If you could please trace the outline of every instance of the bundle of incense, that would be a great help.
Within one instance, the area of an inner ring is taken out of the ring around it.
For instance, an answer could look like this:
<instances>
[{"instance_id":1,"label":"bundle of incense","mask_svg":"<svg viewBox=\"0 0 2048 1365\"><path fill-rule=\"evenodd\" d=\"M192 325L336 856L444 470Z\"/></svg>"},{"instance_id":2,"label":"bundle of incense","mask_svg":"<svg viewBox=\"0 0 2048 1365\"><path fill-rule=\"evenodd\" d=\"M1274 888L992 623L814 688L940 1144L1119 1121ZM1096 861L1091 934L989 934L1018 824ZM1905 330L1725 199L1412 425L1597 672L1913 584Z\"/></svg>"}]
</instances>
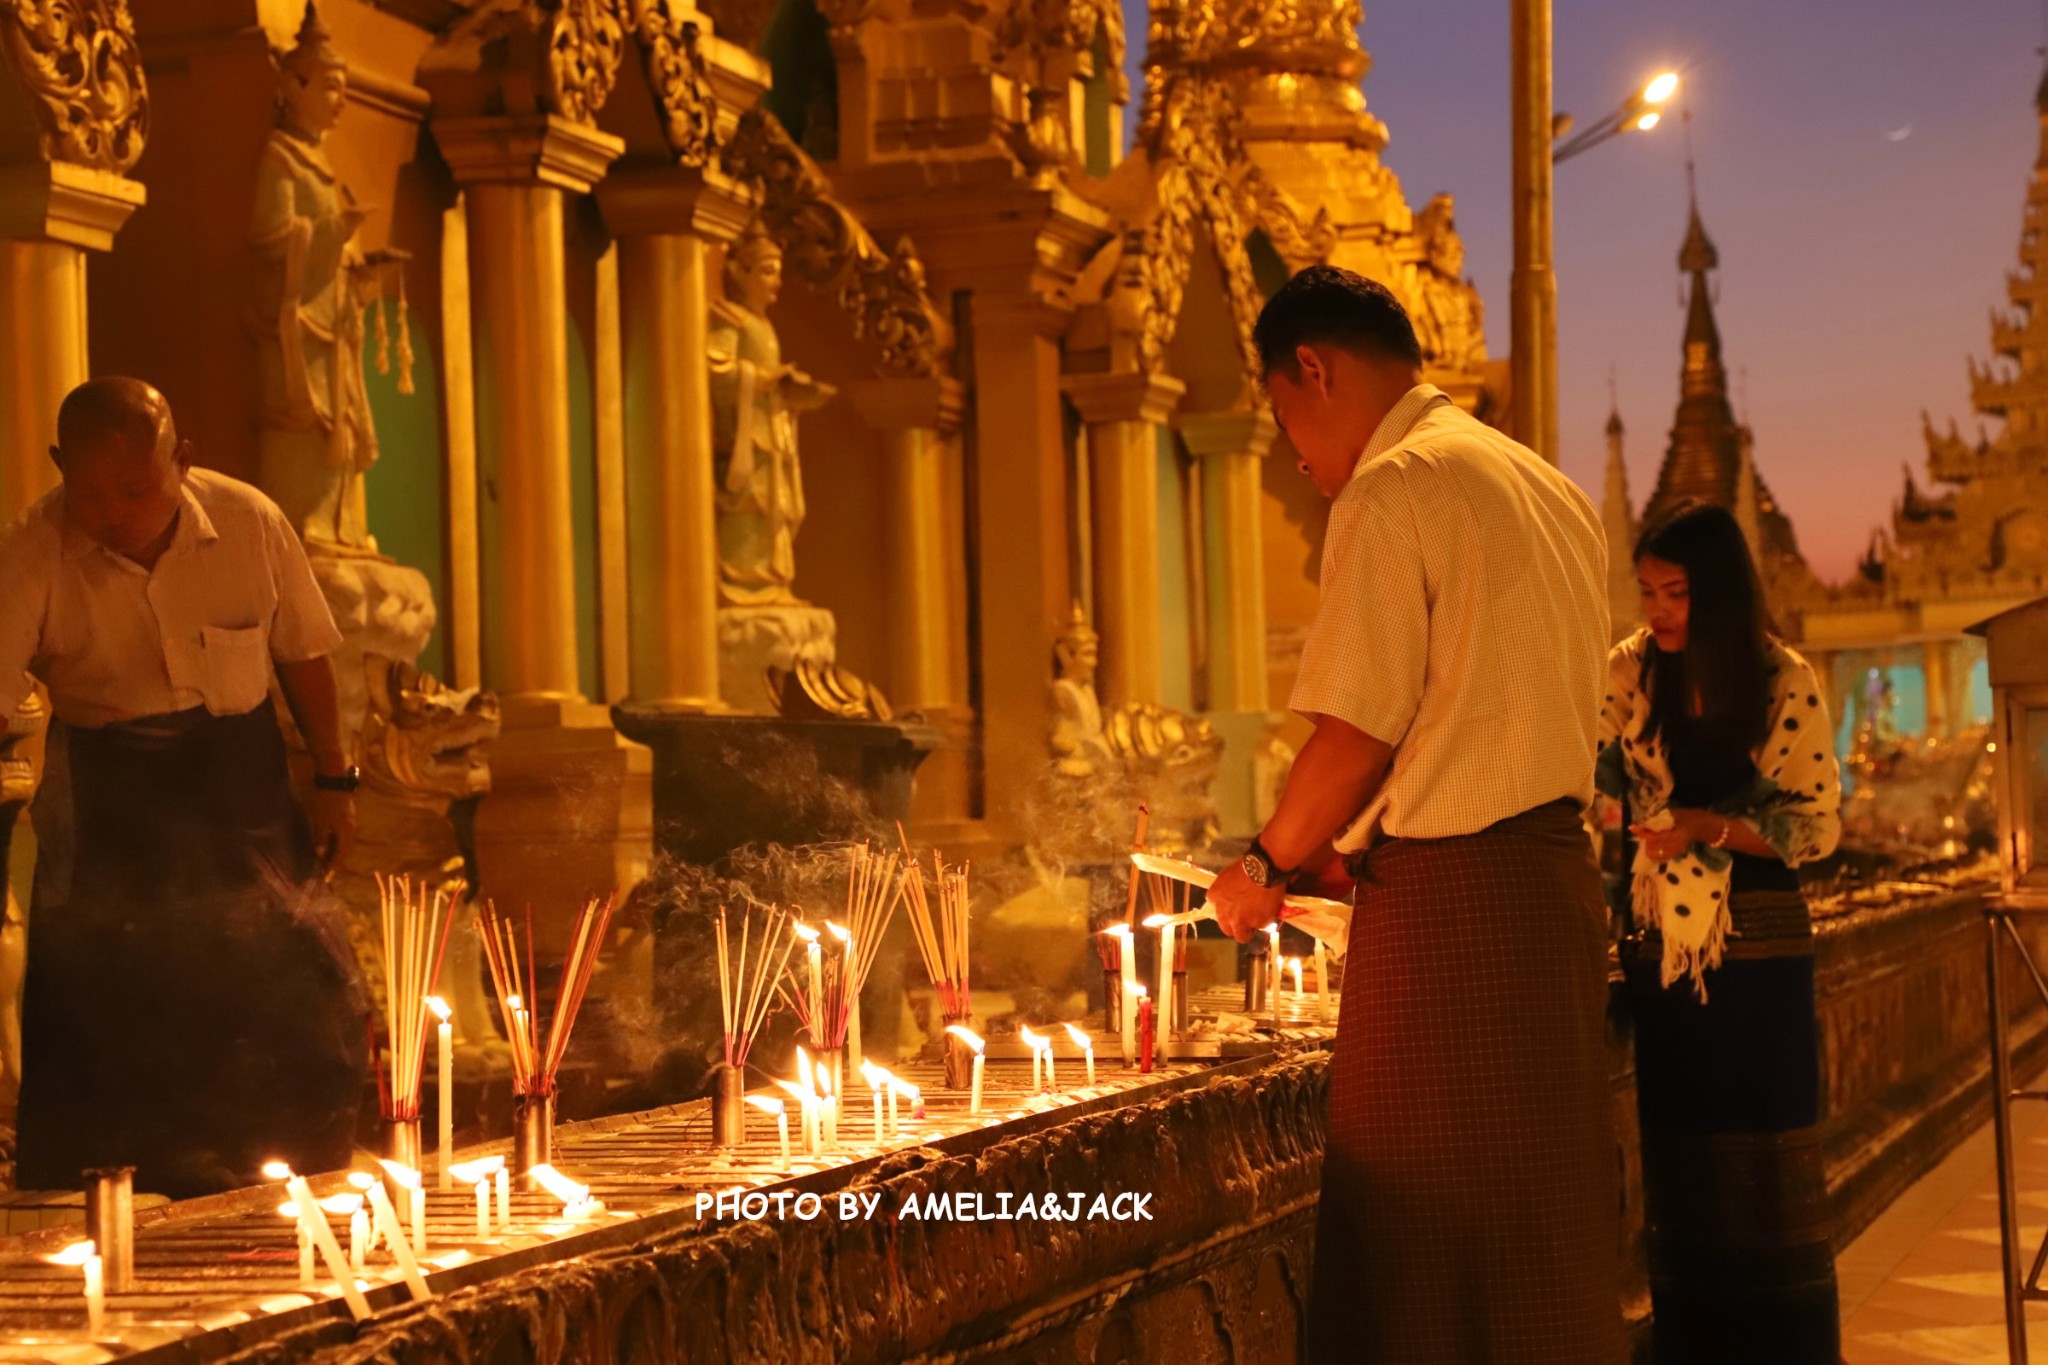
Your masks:
<instances>
[{"instance_id":1,"label":"bundle of incense","mask_svg":"<svg viewBox=\"0 0 2048 1365\"><path fill-rule=\"evenodd\" d=\"M586 902L577 914L568 952L564 959L555 1004L543 1042L536 995L537 969L533 946L531 906L525 916L526 956L522 971L515 925L487 902L479 910L477 927L504 1018L511 1050L514 1094L526 1099L553 1095L572 1028L595 970L608 927L617 906L616 896Z\"/></svg>"},{"instance_id":2,"label":"bundle of incense","mask_svg":"<svg viewBox=\"0 0 2048 1365\"><path fill-rule=\"evenodd\" d=\"M904 898L920 954L939 999L942 1015L949 1021L964 1021L971 1016L968 937L969 905L967 866L949 870L935 850L932 860L937 903L935 911L921 865L910 859L903 878Z\"/></svg>"},{"instance_id":3,"label":"bundle of incense","mask_svg":"<svg viewBox=\"0 0 2048 1365\"><path fill-rule=\"evenodd\" d=\"M777 988L819 1048L829 1050L846 1046L853 1013L889 922L903 893L901 863L895 854L879 854L863 843L849 849L848 888L844 911L846 923L824 919L825 936L807 925L792 925L793 935L806 941L806 963L787 968ZM825 951L828 937L835 951Z\"/></svg>"},{"instance_id":4,"label":"bundle of incense","mask_svg":"<svg viewBox=\"0 0 2048 1365\"><path fill-rule=\"evenodd\" d=\"M756 919L751 907L740 914L742 929L736 956L732 950L726 906L720 906L716 923L726 1066L743 1070L750 1048L774 1002L768 985L778 980L797 939L786 932L790 918L788 912L778 907L766 907L758 935L754 933ZM774 945L781 943L779 955Z\"/></svg>"},{"instance_id":5,"label":"bundle of incense","mask_svg":"<svg viewBox=\"0 0 2048 1365\"><path fill-rule=\"evenodd\" d=\"M408 877L387 878L379 874L376 879L380 902L385 981L385 1009L389 1058L389 1084L380 1088L384 1117L398 1122L417 1122L421 1111L421 1083L426 1045L431 1026L427 998L435 994L453 917L454 896L444 889L417 885Z\"/></svg>"}]
</instances>

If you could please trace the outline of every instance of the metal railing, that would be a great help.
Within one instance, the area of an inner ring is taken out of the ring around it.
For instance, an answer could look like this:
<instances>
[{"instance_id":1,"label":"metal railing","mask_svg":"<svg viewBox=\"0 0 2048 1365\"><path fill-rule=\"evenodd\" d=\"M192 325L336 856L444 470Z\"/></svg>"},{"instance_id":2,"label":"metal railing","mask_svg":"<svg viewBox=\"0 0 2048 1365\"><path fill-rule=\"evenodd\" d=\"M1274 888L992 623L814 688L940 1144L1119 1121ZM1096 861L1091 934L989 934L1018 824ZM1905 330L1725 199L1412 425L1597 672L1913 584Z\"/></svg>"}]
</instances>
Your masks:
<instances>
[{"instance_id":1,"label":"metal railing","mask_svg":"<svg viewBox=\"0 0 2048 1365\"><path fill-rule=\"evenodd\" d=\"M2019 1221L2011 1105L2017 1100L2048 1100L2048 1089L2016 1089L2013 1083L2011 1014L2006 1007L2004 985L2006 946L2016 953L2044 1004L2048 1008L2048 981L2019 927L2024 922L2048 923L2048 898L2023 895L1991 897L1986 903L1988 1008L1991 1040L1991 1084L2008 1353L2012 1365L2028 1365L2025 1306L2028 1301L2048 1299L2041 1277L2048 1268L2048 1233L2044 1235L2028 1269L2022 1272L2023 1235Z\"/></svg>"}]
</instances>

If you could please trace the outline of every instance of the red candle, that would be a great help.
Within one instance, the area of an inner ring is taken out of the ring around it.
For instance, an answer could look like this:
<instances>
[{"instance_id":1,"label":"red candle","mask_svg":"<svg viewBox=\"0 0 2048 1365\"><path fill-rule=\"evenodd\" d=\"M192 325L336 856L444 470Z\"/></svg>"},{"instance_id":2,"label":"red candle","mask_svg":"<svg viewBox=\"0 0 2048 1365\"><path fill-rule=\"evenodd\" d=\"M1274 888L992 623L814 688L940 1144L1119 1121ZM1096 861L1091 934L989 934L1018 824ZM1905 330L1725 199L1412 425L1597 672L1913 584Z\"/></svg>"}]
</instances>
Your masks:
<instances>
[{"instance_id":1,"label":"red candle","mask_svg":"<svg viewBox=\"0 0 2048 1365\"><path fill-rule=\"evenodd\" d=\"M1156 1037L1154 1003L1148 996L1139 1000L1137 1018L1139 1069L1142 1074L1153 1071Z\"/></svg>"}]
</instances>

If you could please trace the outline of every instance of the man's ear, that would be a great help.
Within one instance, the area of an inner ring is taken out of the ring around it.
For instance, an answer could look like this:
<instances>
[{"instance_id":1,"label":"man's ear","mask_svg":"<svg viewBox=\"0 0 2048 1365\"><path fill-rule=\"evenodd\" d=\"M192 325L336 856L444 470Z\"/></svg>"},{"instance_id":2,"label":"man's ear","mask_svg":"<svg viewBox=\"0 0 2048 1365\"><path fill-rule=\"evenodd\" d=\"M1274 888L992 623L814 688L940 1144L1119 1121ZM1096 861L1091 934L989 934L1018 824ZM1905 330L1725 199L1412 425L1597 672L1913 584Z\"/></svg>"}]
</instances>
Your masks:
<instances>
[{"instance_id":1,"label":"man's ear","mask_svg":"<svg viewBox=\"0 0 2048 1365\"><path fill-rule=\"evenodd\" d=\"M1306 344L1297 345L1295 356L1301 383L1325 398L1329 396L1331 373L1327 355Z\"/></svg>"},{"instance_id":2,"label":"man's ear","mask_svg":"<svg viewBox=\"0 0 2048 1365\"><path fill-rule=\"evenodd\" d=\"M65 466L60 446L54 444L48 447L48 453L52 461L61 472Z\"/></svg>"},{"instance_id":3,"label":"man's ear","mask_svg":"<svg viewBox=\"0 0 2048 1365\"><path fill-rule=\"evenodd\" d=\"M181 478L190 471L194 458L194 449L189 439L180 439L174 449L173 460Z\"/></svg>"}]
</instances>

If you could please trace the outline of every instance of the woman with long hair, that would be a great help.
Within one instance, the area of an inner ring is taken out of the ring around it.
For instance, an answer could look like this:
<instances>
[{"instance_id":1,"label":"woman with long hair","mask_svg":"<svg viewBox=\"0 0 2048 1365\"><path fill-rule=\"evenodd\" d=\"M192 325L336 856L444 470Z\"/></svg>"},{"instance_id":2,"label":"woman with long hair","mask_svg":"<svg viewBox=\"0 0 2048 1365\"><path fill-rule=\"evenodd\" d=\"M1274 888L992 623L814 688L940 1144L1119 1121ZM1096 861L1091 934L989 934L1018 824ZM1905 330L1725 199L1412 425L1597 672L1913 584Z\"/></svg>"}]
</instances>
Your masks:
<instances>
[{"instance_id":1,"label":"woman with long hair","mask_svg":"<svg viewBox=\"0 0 2048 1365\"><path fill-rule=\"evenodd\" d=\"M1819 1125L1820 1088L1811 919L1794 867L1832 852L1839 834L1840 785L1824 691L1807 661L1773 634L1756 569L1738 522L1722 507L1687 502L1647 526L1633 551L1647 626L1613 648L1602 716L1600 788L1625 803L1636 848L1631 875L1632 922L1622 953L1633 1011L1656 1358L1662 1364L1748 1360L1835 1365L1840 1360L1836 1292Z\"/></svg>"}]
</instances>

